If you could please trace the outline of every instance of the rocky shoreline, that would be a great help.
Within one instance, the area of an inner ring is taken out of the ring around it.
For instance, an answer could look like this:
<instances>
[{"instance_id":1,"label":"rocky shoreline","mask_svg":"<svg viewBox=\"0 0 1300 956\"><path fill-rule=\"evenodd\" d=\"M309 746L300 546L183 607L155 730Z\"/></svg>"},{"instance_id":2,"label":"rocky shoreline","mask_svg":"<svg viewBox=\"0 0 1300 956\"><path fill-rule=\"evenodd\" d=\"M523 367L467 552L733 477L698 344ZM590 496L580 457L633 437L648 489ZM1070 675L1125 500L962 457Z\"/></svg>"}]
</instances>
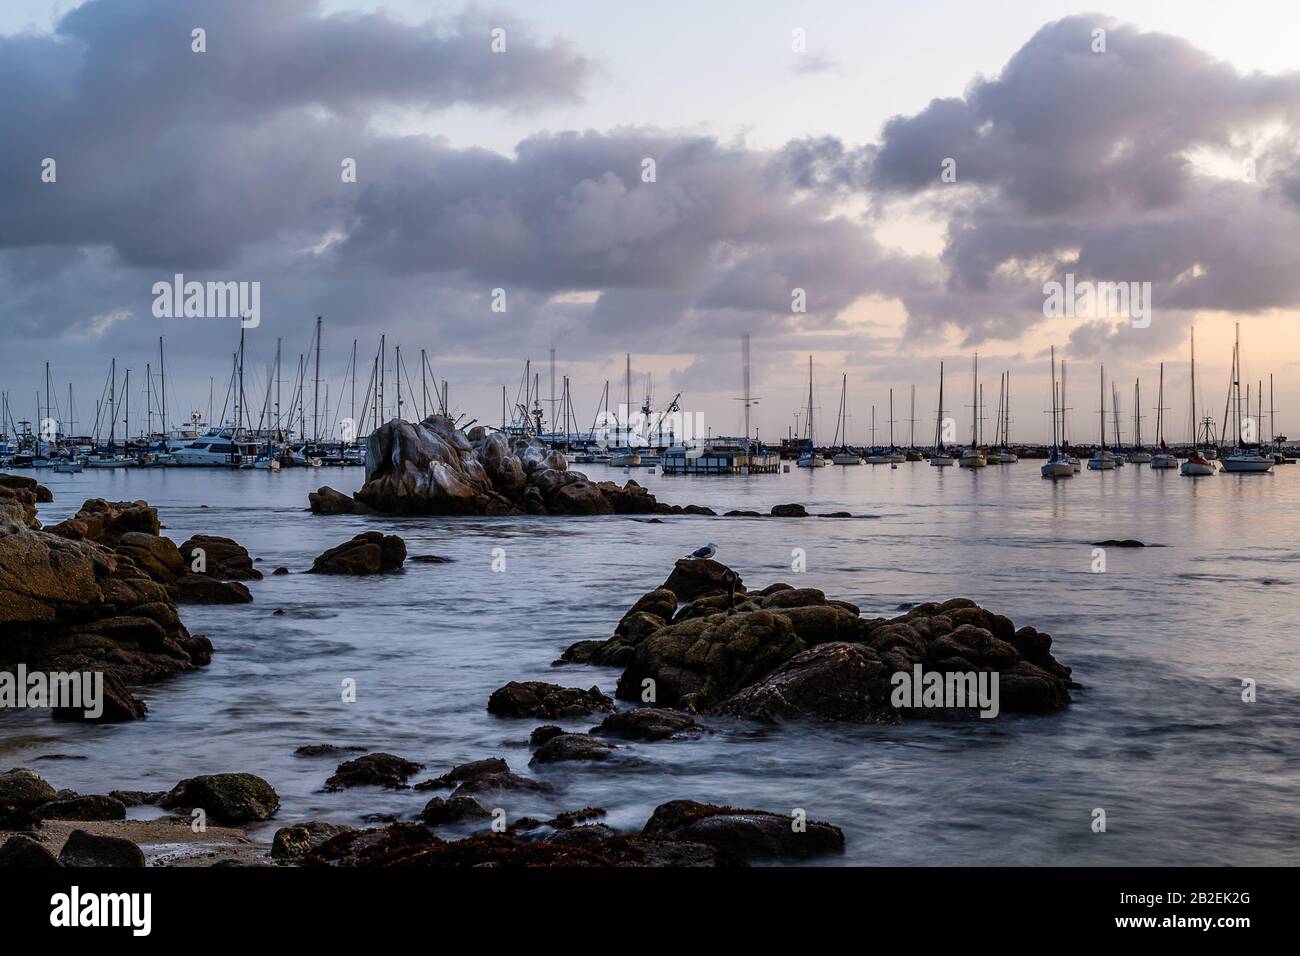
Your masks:
<instances>
[{"instance_id":1,"label":"rocky shoreline","mask_svg":"<svg viewBox=\"0 0 1300 956\"><path fill-rule=\"evenodd\" d=\"M541 681L508 681L483 702L489 719L508 721L532 752L525 774L495 755L432 773L410 756L317 745L300 747L295 756L334 764L321 774L321 793L365 786L412 792L410 811L366 829L312 820L277 828L269 847L249 837L247 829L271 825L281 806L272 783L249 773L214 773L179 781L169 792L84 794L57 790L35 772L18 767L0 775L0 866L142 866L149 847L156 865L451 866L734 866L762 860L814 858L844 850L844 833L799 808L757 809L671 799L656 807L638 831L614 830L600 807L579 807L544 817L509 814L503 805L530 795L564 796L549 766L620 765L652 761L656 742L693 740L736 721L895 724L914 719L974 719L972 705L907 708L893 698L895 676L911 673L995 678L1003 713L1047 714L1067 707L1078 684L1052 654L1051 637L961 598L918 605L893 618L867 618L851 603L782 582L751 590L732 569L710 559L682 559L661 584L632 603L605 639L577 641L559 651L557 673L589 665L622 669L612 693ZM45 529L34 507L49 494L29 479L0 477L0 669L100 670L112 703L103 720L130 720L145 714L127 686L199 669L211 660L211 643L186 631L176 608L190 601L252 600L243 581L262 577L246 550L229 539L197 534L178 547L162 534L156 510L145 502L87 501L74 517ZM372 530L322 553L307 573L360 575L398 573L408 557L403 539ZM526 488L541 489L531 476L558 471L516 456ZM130 807L152 806L158 820L127 820ZM545 505L577 479L538 494ZM440 491L420 506L449 507ZM394 480L390 472L367 498L384 501L379 489ZM806 516L800 506L788 506L780 516ZM517 474L516 465L498 463L498 471Z\"/></svg>"}]
</instances>

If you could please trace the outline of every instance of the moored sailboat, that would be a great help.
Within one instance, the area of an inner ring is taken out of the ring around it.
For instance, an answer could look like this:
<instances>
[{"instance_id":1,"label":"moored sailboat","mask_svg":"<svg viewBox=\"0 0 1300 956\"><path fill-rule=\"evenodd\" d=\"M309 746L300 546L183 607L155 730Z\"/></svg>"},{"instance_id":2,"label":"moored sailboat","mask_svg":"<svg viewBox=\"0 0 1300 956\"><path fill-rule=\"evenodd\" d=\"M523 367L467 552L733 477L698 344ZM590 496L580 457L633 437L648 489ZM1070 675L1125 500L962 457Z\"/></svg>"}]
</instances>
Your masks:
<instances>
[{"instance_id":1,"label":"moored sailboat","mask_svg":"<svg viewBox=\"0 0 1300 956\"><path fill-rule=\"evenodd\" d=\"M1100 430L1099 434L1100 442L1099 447L1088 461L1087 465L1088 469L1097 471L1114 470L1116 466L1116 460L1106 445L1105 430L1106 432L1105 412L1104 365L1100 371Z\"/></svg>"},{"instance_id":2,"label":"moored sailboat","mask_svg":"<svg viewBox=\"0 0 1300 956\"><path fill-rule=\"evenodd\" d=\"M838 444L839 449L832 457L832 464L844 466L862 465L862 460L858 453L851 451L847 445L847 415L846 406L847 374L842 374L841 400L838 413L835 440L832 444Z\"/></svg>"},{"instance_id":3,"label":"moored sailboat","mask_svg":"<svg viewBox=\"0 0 1300 956\"><path fill-rule=\"evenodd\" d=\"M970 446L962 451L958 464L961 468L983 468L988 464L984 451L980 448L979 431L980 407L978 377L978 353L973 357L972 414L972 440Z\"/></svg>"},{"instance_id":4,"label":"moored sailboat","mask_svg":"<svg viewBox=\"0 0 1300 956\"><path fill-rule=\"evenodd\" d=\"M1051 350L1052 421L1053 445L1047 462L1041 466L1040 471L1042 477L1051 479L1068 478L1073 477L1074 471L1071 463L1061 450L1060 446L1057 413L1057 388L1055 374L1054 345Z\"/></svg>"},{"instance_id":5,"label":"moored sailboat","mask_svg":"<svg viewBox=\"0 0 1300 956\"><path fill-rule=\"evenodd\" d=\"M944 373L943 362L941 362L938 408L936 416L935 436L933 450L929 460L929 465L937 467L949 467L955 464L955 457L946 450L943 441L943 430L944 416L943 401Z\"/></svg>"},{"instance_id":6,"label":"moored sailboat","mask_svg":"<svg viewBox=\"0 0 1300 956\"><path fill-rule=\"evenodd\" d=\"M815 444L814 409L812 367L812 356L809 355L809 384L807 414L807 439L805 451L796 461L797 468L818 468L827 466L827 461L817 450Z\"/></svg>"},{"instance_id":7,"label":"moored sailboat","mask_svg":"<svg viewBox=\"0 0 1300 956\"><path fill-rule=\"evenodd\" d=\"M1172 469L1178 467L1178 460L1169 450L1163 435L1163 361L1160 365L1160 373L1158 395L1156 433L1156 442L1160 450L1152 456L1150 462L1150 467L1154 469Z\"/></svg>"},{"instance_id":8,"label":"moored sailboat","mask_svg":"<svg viewBox=\"0 0 1300 956\"><path fill-rule=\"evenodd\" d=\"M1237 323L1233 352L1232 379L1230 394L1235 410L1235 446L1227 456L1220 459L1224 471L1239 474L1260 474L1270 472L1275 462L1272 454L1264 454L1258 431L1259 427L1258 418L1253 419L1254 441L1248 441L1243 426L1248 417L1242 414L1239 323ZM1249 397L1247 397L1246 413L1249 413Z\"/></svg>"},{"instance_id":9,"label":"moored sailboat","mask_svg":"<svg viewBox=\"0 0 1300 956\"><path fill-rule=\"evenodd\" d=\"M1188 460L1181 465L1180 474L1189 477L1201 477L1214 475L1217 469L1214 464L1203 455L1199 440L1196 406L1194 327L1191 327L1190 334L1191 373L1191 411L1193 435L1193 441L1192 450Z\"/></svg>"}]
</instances>

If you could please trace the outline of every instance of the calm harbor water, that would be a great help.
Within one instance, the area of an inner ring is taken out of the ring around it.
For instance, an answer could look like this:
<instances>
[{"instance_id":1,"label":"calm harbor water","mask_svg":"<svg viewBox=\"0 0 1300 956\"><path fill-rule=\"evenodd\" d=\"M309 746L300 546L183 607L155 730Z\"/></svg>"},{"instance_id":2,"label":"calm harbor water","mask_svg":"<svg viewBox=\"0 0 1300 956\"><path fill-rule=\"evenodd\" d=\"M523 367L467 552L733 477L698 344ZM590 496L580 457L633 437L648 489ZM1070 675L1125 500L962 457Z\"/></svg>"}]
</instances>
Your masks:
<instances>
[{"instance_id":1,"label":"calm harbor water","mask_svg":"<svg viewBox=\"0 0 1300 956\"><path fill-rule=\"evenodd\" d=\"M416 814L431 794L366 788L328 794L320 788L340 758L295 758L298 745L328 743L384 750L424 762L431 776L463 761L498 755L528 773L528 732L541 721L497 719L484 710L490 691L510 680L538 679L613 692L617 670L550 665L569 642L607 637L629 603L664 580L675 558L709 541L752 588L784 579L857 603L867 615L890 615L901 604L962 596L1053 634L1056 654L1085 686L1061 715L883 728L791 724L776 728L707 719L716 732L696 740L629 744L626 763L546 767L535 772L558 787L553 797L513 796L500 803L511 817L593 805L607 808L613 827L638 829L658 803L680 797L788 812L797 807L846 830L847 852L824 862L863 865L952 864L1300 864L1300 680L1295 627L1300 578L1300 466L1279 467L1273 475L1192 480L1138 466L1051 483L1028 461L978 473L914 463L739 478L668 477L632 472L665 501L765 511L780 501L869 516L856 520L666 517L660 524L626 518L486 519L318 517L306 512L306 491L327 483L350 493L361 483L361 469L287 470L278 474L177 469L39 475L56 495L40 512L47 524L74 513L85 498L148 499L177 543L198 532L232 536L262 561L249 606L182 608L189 629L209 635L217 650L208 669L138 690L151 709L147 721L102 727L55 724L45 714L6 714L0 721L0 767L31 765L55 785L85 792L165 788L197 772L249 771L267 778L282 795L282 812L256 836L298 819L359 823L365 813ZM367 528L401 534L411 553L453 558L373 580L301 575L318 553ZM1133 537L1161 547L1106 551L1106 572L1093 574L1093 540ZM1094 807L1106 810L1107 833L1091 832ZM791 573L793 548L806 551L807 572ZM1259 685L1256 703L1240 700L1246 677ZM600 466L576 466L595 478L624 477ZM356 679L357 702L342 702L344 679ZM491 571L495 548L505 551L505 571ZM296 573L271 577L278 564Z\"/></svg>"}]
</instances>

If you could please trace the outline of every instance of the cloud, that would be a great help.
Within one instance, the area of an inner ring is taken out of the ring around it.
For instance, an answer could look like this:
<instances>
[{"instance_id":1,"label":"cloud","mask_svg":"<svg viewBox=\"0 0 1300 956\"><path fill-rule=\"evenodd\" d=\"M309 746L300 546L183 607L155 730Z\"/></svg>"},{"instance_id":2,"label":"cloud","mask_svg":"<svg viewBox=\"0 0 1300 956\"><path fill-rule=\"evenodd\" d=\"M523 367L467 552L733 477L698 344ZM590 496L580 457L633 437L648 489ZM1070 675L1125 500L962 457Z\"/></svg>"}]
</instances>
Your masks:
<instances>
[{"instance_id":1,"label":"cloud","mask_svg":"<svg viewBox=\"0 0 1300 956\"><path fill-rule=\"evenodd\" d=\"M1242 74L1179 38L1145 31L1102 16L1084 15L1053 22L1038 30L994 78L975 78L962 97L935 99L917 114L890 118L874 148L851 148L829 138L789 145L782 154L792 182L829 193L858 187L877 204L923 201L946 222L942 284L916 287L904 295L910 337L922 340L956 327L968 346L994 339L1014 340L1042 321L1042 282L1072 272L1080 279L1153 282L1156 314L1206 309L1252 312L1300 306L1300 246L1295 241L1300 183L1293 148L1300 130L1300 74ZM1255 148L1260 153L1258 180L1220 178L1199 168L1195 158L1205 151L1233 157L1236 169ZM1093 30L1106 30L1106 52L1093 52ZM940 178L946 159L955 161L956 182ZM1096 342L1095 330L1081 329L1075 343Z\"/></svg>"}]
</instances>

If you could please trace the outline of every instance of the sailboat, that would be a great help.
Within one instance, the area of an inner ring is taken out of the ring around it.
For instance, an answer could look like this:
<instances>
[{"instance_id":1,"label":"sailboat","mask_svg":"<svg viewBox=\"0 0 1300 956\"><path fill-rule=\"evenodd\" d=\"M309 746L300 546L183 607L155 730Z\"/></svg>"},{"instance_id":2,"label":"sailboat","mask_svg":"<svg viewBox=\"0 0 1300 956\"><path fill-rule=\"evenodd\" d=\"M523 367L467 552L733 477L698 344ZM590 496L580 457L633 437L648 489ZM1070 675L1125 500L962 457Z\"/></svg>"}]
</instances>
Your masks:
<instances>
[{"instance_id":1,"label":"sailboat","mask_svg":"<svg viewBox=\"0 0 1300 956\"><path fill-rule=\"evenodd\" d=\"M1002 465L1018 463L1019 458L1009 448L1010 399L1009 370L1003 376L999 402L999 419L998 428L1001 440L995 453L988 456L989 463Z\"/></svg>"},{"instance_id":2,"label":"sailboat","mask_svg":"<svg viewBox=\"0 0 1300 956\"><path fill-rule=\"evenodd\" d=\"M1061 440L1063 456L1070 462L1073 472L1078 475L1082 468L1082 462L1070 449L1068 433L1067 376L1066 362L1063 358L1061 365L1060 398L1061 430Z\"/></svg>"},{"instance_id":3,"label":"sailboat","mask_svg":"<svg viewBox=\"0 0 1300 956\"><path fill-rule=\"evenodd\" d=\"M933 452L929 460L930 466L941 467L947 467L955 464L955 459L945 448L943 444L943 398L944 376L943 364L941 361L939 396Z\"/></svg>"},{"instance_id":4,"label":"sailboat","mask_svg":"<svg viewBox=\"0 0 1300 956\"><path fill-rule=\"evenodd\" d=\"M1160 368L1157 411L1156 440L1159 451L1150 458L1150 466L1154 469L1170 469L1178 467L1178 460L1169 450L1163 436L1163 361Z\"/></svg>"},{"instance_id":5,"label":"sailboat","mask_svg":"<svg viewBox=\"0 0 1300 956\"><path fill-rule=\"evenodd\" d=\"M617 447L610 455L609 466L617 468L621 467L626 468L642 466L642 457L631 444L632 432L630 421L624 421L621 426L623 438L626 444L621 447ZM626 353L625 386L626 390L625 401L622 412L622 417L630 419L631 411L631 386L630 353ZM534 397L534 402L540 414L540 404ZM620 434L616 431L616 443ZM537 430L540 431L540 423Z\"/></svg>"},{"instance_id":6,"label":"sailboat","mask_svg":"<svg viewBox=\"0 0 1300 956\"><path fill-rule=\"evenodd\" d=\"M905 454L906 462L917 462L925 460L923 454L917 449L915 441L916 407L916 387L913 383L910 388L909 446Z\"/></svg>"},{"instance_id":7,"label":"sailboat","mask_svg":"<svg viewBox=\"0 0 1300 956\"><path fill-rule=\"evenodd\" d=\"M846 401L847 379L846 374L842 374L842 390L836 429L836 439L839 445L839 451L832 456L832 463L836 465L849 466L862 464L862 460L856 452L851 452L847 445L847 424Z\"/></svg>"},{"instance_id":8,"label":"sailboat","mask_svg":"<svg viewBox=\"0 0 1300 956\"><path fill-rule=\"evenodd\" d=\"M1194 325L1190 331L1191 377L1191 403L1193 438L1193 448L1188 460L1181 465L1180 473L1184 476L1194 477L1213 476L1217 470L1214 464L1203 456L1199 441L1196 405L1194 331Z\"/></svg>"},{"instance_id":9,"label":"sailboat","mask_svg":"<svg viewBox=\"0 0 1300 956\"><path fill-rule=\"evenodd\" d=\"M1102 365L1100 375L1100 397L1101 401L1100 418L1100 444L1093 456L1087 463L1088 470L1114 470L1116 466L1116 460L1106 446L1105 432L1106 428L1105 413L1104 367Z\"/></svg>"},{"instance_id":10,"label":"sailboat","mask_svg":"<svg viewBox=\"0 0 1300 956\"><path fill-rule=\"evenodd\" d=\"M1054 345L1051 350L1052 421L1053 441L1053 447L1047 462L1041 466L1040 471L1042 477L1051 479L1068 478L1073 476L1074 470L1072 464L1061 450L1060 446L1057 413L1057 389L1055 373Z\"/></svg>"},{"instance_id":11,"label":"sailboat","mask_svg":"<svg viewBox=\"0 0 1300 956\"><path fill-rule=\"evenodd\" d=\"M894 412L893 391L892 386L889 390L889 397L890 419L889 418L890 443L888 457L889 462L894 464L906 461L906 455L896 446L894 438Z\"/></svg>"},{"instance_id":12,"label":"sailboat","mask_svg":"<svg viewBox=\"0 0 1300 956\"><path fill-rule=\"evenodd\" d=\"M983 468L988 464L984 453L979 446L979 430L980 408L978 378L978 357L977 352L973 360L973 378L972 393L973 397L972 440L970 447L963 450L958 462L959 466L963 468Z\"/></svg>"},{"instance_id":13,"label":"sailboat","mask_svg":"<svg viewBox=\"0 0 1300 956\"><path fill-rule=\"evenodd\" d=\"M1229 473L1250 474L1258 474L1270 472L1275 462L1272 454L1265 455L1257 432L1254 442L1244 441L1240 371L1239 323L1237 323L1233 353L1232 393L1235 406L1236 432L1236 443L1231 453L1226 457L1220 459L1224 470ZM1246 410L1249 414L1249 396L1248 394ZM1256 430L1260 426L1256 417Z\"/></svg>"},{"instance_id":14,"label":"sailboat","mask_svg":"<svg viewBox=\"0 0 1300 956\"><path fill-rule=\"evenodd\" d=\"M1152 455L1144 447L1141 440L1141 423L1142 417L1140 413L1140 379L1135 381L1134 430L1134 445L1128 456L1128 462L1133 463L1149 463L1152 459Z\"/></svg>"},{"instance_id":15,"label":"sailboat","mask_svg":"<svg viewBox=\"0 0 1300 956\"><path fill-rule=\"evenodd\" d=\"M816 450L815 441L812 364L812 356L809 355L809 384L807 414L807 440L805 452L797 459L796 466L802 468L818 468L827 466L827 460Z\"/></svg>"},{"instance_id":16,"label":"sailboat","mask_svg":"<svg viewBox=\"0 0 1300 956\"><path fill-rule=\"evenodd\" d=\"M865 458L866 463L872 465L890 464L892 459L888 453L875 444L876 427L875 408L873 404L871 414L871 426L870 430L871 438L871 448Z\"/></svg>"}]
</instances>

